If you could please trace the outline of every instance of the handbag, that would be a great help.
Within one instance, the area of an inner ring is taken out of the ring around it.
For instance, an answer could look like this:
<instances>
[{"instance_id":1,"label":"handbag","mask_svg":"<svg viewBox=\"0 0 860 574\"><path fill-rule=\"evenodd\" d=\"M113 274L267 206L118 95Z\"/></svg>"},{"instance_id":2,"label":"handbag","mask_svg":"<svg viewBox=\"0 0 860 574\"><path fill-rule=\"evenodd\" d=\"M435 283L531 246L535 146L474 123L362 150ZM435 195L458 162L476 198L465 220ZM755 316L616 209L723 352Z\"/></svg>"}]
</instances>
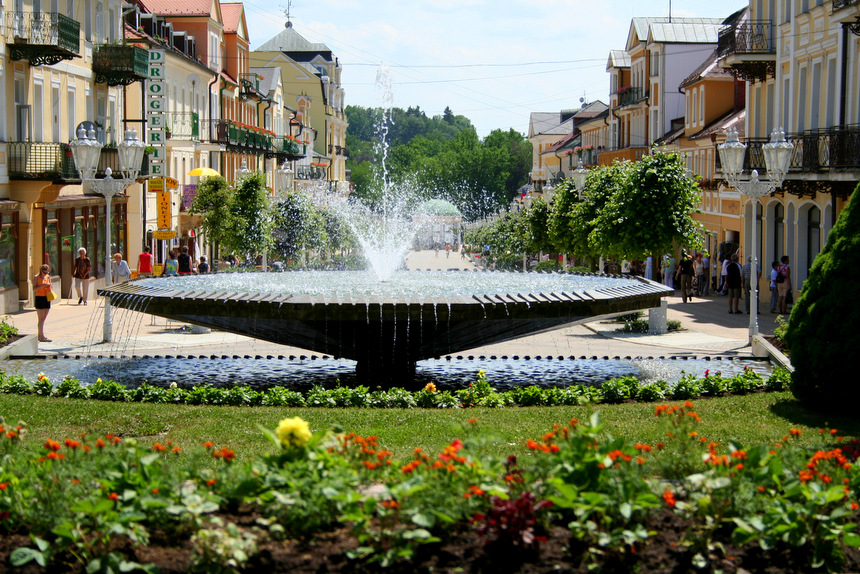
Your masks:
<instances>
[{"instance_id":1,"label":"handbag","mask_svg":"<svg viewBox=\"0 0 860 574\"><path fill-rule=\"evenodd\" d=\"M58 294L54 291L51 291L47 293L46 298L48 302L54 301L54 300L58 298Z\"/></svg>"}]
</instances>

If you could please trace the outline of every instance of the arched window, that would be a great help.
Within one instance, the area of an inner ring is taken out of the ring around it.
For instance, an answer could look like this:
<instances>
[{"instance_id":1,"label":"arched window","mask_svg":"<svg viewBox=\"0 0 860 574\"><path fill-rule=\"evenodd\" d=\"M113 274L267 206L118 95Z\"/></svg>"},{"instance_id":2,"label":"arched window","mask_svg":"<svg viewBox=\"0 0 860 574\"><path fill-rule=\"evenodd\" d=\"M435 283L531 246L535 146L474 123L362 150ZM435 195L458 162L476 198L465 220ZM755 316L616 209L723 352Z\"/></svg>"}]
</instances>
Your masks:
<instances>
[{"instance_id":1,"label":"arched window","mask_svg":"<svg viewBox=\"0 0 860 574\"><path fill-rule=\"evenodd\" d=\"M777 203L774 209L773 242L773 250L774 260L778 260L784 255L786 255L784 242L785 220L785 209L783 203Z\"/></svg>"},{"instance_id":2,"label":"arched window","mask_svg":"<svg viewBox=\"0 0 860 574\"><path fill-rule=\"evenodd\" d=\"M816 206L808 210L807 221L807 276L815 258L820 251L821 235L821 210Z\"/></svg>"}]
</instances>

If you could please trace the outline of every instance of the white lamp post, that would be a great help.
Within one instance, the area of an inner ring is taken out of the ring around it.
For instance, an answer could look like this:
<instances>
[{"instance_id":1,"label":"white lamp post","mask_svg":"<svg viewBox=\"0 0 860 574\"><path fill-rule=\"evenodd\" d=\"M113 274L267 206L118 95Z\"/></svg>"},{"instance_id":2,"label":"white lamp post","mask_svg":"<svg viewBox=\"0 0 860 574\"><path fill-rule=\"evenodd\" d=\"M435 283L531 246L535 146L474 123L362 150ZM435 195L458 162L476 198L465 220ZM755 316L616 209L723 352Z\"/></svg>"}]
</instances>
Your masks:
<instances>
[{"instance_id":1,"label":"white lamp post","mask_svg":"<svg viewBox=\"0 0 860 574\"><path fill-rule=\"evenodd\" d=\"M763 152L767 170L767 180L760 180L756 169L751 172L749 180L741 180L744 158L747 146L739 141L737 131L733 129L728 132L726 142L718 146L723 172L731 186L752 200L751 258L750 282L755 281L750 293L750 313L749 340L752 345L754 335L758 335L758 322L757 318L758 298L757 216L759 199L772 193L782 185L790 164L794 145L786 141L784 132L781 128L772 132L769 143L763 145Z\"/></svg>"},{"instance_id":2,"label":"white lamp post","mask_svg":"<svg viewBox=\"0 0 860 574\"><path fill-rule=\"evenodd\" d=\"M94 127L91 123L83 122L77 129L77 138L69 144L72 150L74 162L79 172L82 182L88 185L105 198L106 205L105 230L105 286L112 285L111 268L112 257L111 250L111 201L115 195L123 193L126 188L135 182L140 170L144 154L145 143L137 139L137 131L130 129L126 129L123 141L118 144L118 156L123 178L112 178L112 171L109 167L105 169L105 176L102 180L95 177L102 146L96 139ZM103 336L106 343L112 341L111 306L106 300L105 307Z\"/></svg>"},{"instance_id":3,"label":"white lamp post","mask_svg":"<svg viewBox=\"0 0 860 574\"><path fill-rule=\"evenodd\" d=\"M581 196L583 191L584 191L588 172L589 171L584 168L581 156L578 161L578 165L577 169L572 171L572 176L574 180L574 184L578 193L578 196Z\"/></svg>"},{"instance_id":4,"label":"white lamp post","mask_svg":"<svg viewBox=\"0 0 860 574\"><path fill-rule=\"evenodd\" d=\"M292 191L292 186L294 177L294 173L290 168L287 161L285 160L282 166L283 167L275 172L278 179L278 187L282 195Z\"/></svg>"}]
</instances>

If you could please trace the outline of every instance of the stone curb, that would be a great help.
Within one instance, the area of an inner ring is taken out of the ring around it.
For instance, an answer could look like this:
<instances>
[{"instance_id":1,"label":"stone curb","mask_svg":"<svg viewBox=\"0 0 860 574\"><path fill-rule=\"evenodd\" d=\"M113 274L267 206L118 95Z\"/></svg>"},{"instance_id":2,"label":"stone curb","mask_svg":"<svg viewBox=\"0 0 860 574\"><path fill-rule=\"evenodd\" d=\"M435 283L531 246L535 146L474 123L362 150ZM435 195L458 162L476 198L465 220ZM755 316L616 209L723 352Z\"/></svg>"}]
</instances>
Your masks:
<instances>
[{"instance_id":1,"label":"stone curb","mask_svg":"<svg viewBox=\"0 0 860 574\"><path fill-rule=\"evenodd\" d=\"M794 368L788 358L771 344L761 335L757 335L753 337L752 351L754 356L759 357L768 357L774 363L785 368L790 372L794 372Z\"/></svg>"}]
</instances>

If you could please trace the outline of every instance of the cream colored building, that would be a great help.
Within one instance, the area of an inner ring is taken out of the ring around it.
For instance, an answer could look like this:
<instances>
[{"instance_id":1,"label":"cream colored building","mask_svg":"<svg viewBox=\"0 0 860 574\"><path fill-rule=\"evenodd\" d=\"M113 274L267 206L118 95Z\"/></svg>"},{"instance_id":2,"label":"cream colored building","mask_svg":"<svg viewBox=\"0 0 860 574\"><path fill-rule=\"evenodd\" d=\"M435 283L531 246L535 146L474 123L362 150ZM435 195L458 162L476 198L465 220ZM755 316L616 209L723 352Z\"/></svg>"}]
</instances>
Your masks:
<instances>
[{"instance_id":1,"label":"cream colored building","mask_svg":"<svg viewBox=\"0 0 860 574\"><path fill-rule=\"evenodd\" d=\"M22 0L0 5L0 109L3 115L0 128L0 313L17 312L21 302L31 300L30 280L43 262L51 265L55 285L66 298L71 290L71 270L78 246L87 249L99 279L104 276L105 199L81 184L66 144L76 137L76 126L85 120L95 122L98 140L110 147L117 142L125 128L138 125L122 121L128 117L120 81L138 82L145 72L145 60L134 60L134 51L116 43L122 38L122 4L117 0L80 1L56 0L48 4ZM127 226L126 197L118 197L111 203L111 251L127 252L129 241ZM109 166L119 173L116 150L108 148L102 151L99 173ZM126 63L122 70L115 64Z\"/></svg>"},{"instance_id":2,"label":"cream colored building","mask_svg":"<svg viewBox=\"0 0 860 574\"><path fill-rule=\"evenodd\" d=\"M744 250L749 251L751 231L754 227L760 239L758 256L767 270L771 262L786 254L791 260L794 289L801 289L815 257L824 246L828 233L860 178L860 37L860 4L855 0L798 0L783 2L757 0L749 3L749 9L720 32L719 45L720 64L746 83L746 135L748 168L765 172L760 149L774 128L782 127L795 148L787 179L779 191L755 203L755 219L752 202L742 198L743 227L741 231Z\"/></svg>"}]
</instances>

